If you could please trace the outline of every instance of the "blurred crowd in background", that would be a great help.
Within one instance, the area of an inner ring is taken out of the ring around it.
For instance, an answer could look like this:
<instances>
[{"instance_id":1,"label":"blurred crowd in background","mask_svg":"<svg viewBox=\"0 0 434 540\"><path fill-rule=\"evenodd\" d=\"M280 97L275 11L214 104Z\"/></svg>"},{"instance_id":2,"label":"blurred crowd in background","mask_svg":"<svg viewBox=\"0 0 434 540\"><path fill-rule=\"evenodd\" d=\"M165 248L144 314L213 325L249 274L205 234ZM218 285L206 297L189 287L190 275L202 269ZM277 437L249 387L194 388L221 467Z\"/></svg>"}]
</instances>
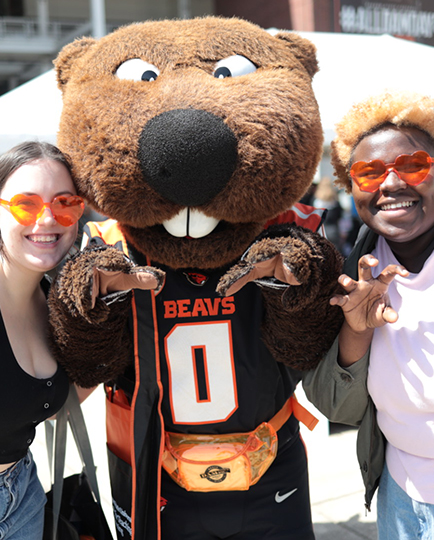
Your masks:
<instances>
[{"instance_id":1,"label":"blurred crowd in background","mask_svg":"<svg viewBox=\"0 0 434 540\"><path fill-rule=\"evenodd\" d=\"M362 223L357 213L352 195L336 188L331 178L327 176L323 176L319 181L313 183L308 191L300 202L316 207L327 209L326 219L324 224L327 238L334 244L345 258L349 255L357 237L359 229Z\"/></svg>"}]
</instances>

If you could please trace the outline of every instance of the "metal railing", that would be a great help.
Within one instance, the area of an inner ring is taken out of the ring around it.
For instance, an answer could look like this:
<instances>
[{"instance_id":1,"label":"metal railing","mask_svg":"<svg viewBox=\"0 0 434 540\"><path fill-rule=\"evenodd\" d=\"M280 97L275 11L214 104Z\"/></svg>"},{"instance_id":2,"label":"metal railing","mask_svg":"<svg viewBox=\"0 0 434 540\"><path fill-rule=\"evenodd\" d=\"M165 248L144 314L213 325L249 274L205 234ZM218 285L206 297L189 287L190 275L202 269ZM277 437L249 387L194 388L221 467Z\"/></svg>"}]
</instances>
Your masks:
<instances>
[{"instance_id":1,"label":"metal railing","mask_svg":"<svg viewBox=\"0 0 434 540\"><path fill-rule=\"evenodd\" d=\"M64 35L69 34L82 25L86 21L49 21L45 24L40 24L36 19L12 17L0 17L0 38L21 37L29 38L42 36L56 39L60 39Z\"/></svg>"},{"instance_id":2,"label":"metal railing","mask_svg":"<svg viewBox=\"0 0 434 540\"><path fill-rule=\"evenodd\" d=\"M8 17L0 17L0 39L17 38L26 38L24 39L43 37L53 39L57 41L62 41L69 36L79 33L84 28L90 28L90 22L87 20L66 21L52 20L41 22L34 18ZM114 23L107 23L107 31L110 32L120 24Z\"/></svg>"}]
</instances>

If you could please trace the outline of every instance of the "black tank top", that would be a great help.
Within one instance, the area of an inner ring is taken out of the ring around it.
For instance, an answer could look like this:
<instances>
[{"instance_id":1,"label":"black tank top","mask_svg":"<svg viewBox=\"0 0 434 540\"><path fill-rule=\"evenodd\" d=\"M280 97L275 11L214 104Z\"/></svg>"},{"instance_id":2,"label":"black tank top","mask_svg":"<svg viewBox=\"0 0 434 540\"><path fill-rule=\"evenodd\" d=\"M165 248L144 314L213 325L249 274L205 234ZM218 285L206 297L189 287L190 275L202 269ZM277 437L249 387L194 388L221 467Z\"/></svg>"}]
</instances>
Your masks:
<instances>
[{"instance_id":1,"label":"black tank top","mask_svg":"<svg viewBox=\"0 0 434 540\"><path fill-rule=\"evenodd\" d=\"M1 371L0 380L0 464L15 462L24 457L35 436L35 428L40 423L58 412L66 400L69 388L68 376L59 364L57 371L52 377L44 379L35 378L24 371L18 363L13 353L6 331L3 319L0 312L0 367Z\"/></svg>"}]
</instances>

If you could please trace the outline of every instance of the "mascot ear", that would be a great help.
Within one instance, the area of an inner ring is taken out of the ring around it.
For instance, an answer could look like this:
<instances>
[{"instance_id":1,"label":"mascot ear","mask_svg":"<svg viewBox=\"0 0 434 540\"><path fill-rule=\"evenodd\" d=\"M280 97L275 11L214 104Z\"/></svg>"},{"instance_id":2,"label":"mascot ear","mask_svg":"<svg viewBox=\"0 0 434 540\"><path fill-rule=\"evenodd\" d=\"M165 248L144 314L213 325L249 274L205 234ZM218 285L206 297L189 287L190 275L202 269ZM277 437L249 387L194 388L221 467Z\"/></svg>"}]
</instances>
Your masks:
<instances>
[{"instance_id":1,"label":"mascot ear","mask_svg":"<svg viewBox=\"0 0 434 540\"><path fill-rule=\"evenodd\" d=\"M58 85L59 89L63 91L70 78L72 64L86 52L90 48L96 44L96 40L89 37L76 39L76 40L62 48L57 57L53 62L55 67Z\"/></svg>"},{"instance_id":2,"label":"mascot ear","mask_svg":"<svg viewBox=\"0 0 434 540\"><path fill-rule=\"evenodd\" d=\"M293 32L279 32L273 37L285 41L285 44L291 52L301 63L312 79L316 72L317 73L319 69L316 54L316 48L313 43Z\"/></svg>"}]
</instances>

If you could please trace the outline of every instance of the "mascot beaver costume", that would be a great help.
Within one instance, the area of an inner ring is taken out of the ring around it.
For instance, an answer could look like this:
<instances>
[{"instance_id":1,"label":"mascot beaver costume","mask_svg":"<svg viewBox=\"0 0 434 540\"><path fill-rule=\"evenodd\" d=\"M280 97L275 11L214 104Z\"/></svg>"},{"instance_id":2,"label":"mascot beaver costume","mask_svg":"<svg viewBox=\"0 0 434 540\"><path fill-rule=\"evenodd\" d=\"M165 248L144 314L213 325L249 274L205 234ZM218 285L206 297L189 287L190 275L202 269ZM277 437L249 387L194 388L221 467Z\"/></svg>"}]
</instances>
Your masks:
<instances>
[{"instance_id":1,"label":"mascot beaver costume","mask_svg":"<svg viewBox=\"0 0 434 540\"><path fill-rule=\"evenodd\" d=\"M322 152L323 137L318 108L310 83L318 68L313 44L295 34L282 32L274 36L247 21L210 17L201 19L137 23L119 29L101 39L81 38L64 47L55 62L58 84L64 97L58 144L71 157L79 194L108 221L87 224L83 236L88 246L68 261L49 294L53 350L73 381L88 388L104 381L107 395L107 437L113 501L118 538L139 540L276 539L314 539L310 511L306 457L299 433L299 420L304 414L293 395L297 383L315 370L339 331L342 320L341 309L328 305L341 270L341 257L330 242L316 232L321 226L322 212L296 203L310 186Z\"/></svg>"}]
</instances>

